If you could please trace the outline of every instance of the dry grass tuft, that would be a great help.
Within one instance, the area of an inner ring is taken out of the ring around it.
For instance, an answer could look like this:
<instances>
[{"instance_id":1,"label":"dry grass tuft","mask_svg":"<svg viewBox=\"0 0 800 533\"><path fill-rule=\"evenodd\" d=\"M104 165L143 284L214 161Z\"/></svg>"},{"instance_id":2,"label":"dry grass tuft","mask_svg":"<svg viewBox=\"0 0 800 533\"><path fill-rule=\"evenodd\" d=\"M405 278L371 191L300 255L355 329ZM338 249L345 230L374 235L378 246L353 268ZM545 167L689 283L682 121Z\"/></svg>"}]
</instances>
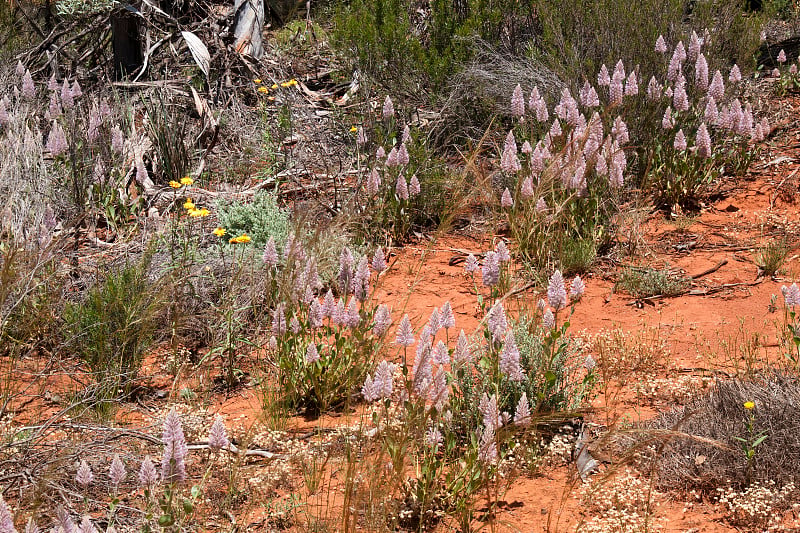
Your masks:
<instances>
[{"instance_id":1,"label":"dry grass tuft","mask_svg":"<svg viewBox=\"0 0 800 533\"><path fill-rule=\"evenodd\" d=\"M800 381L797 377L774 372L745 381L737 380L719 382L708 394L688 405L663 414L649 425L650 429L671 430L669 439L659 454L657 463L658 481L661 487L688 490L695 489L712 491L719 487L745 487L749 481L763 484L772 481L781 485L800 482L800 434L797 430L797 421L800 417ZM750 468L740 438L751 444L763 433L767 436L755 449ZM754 402L755 406L752 410L745 409L744 402Z\"/></svg>"}]
</instances>

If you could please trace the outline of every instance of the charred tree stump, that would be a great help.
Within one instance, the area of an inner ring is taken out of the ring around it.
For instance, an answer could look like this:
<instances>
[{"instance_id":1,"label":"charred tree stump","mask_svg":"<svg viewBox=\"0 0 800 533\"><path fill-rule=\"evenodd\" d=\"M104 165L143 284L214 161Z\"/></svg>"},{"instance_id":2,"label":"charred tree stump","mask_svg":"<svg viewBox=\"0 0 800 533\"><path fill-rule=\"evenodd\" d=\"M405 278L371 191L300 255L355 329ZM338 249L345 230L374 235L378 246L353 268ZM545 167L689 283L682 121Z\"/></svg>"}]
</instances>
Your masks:
<instances>
[{"instance_id":1,"label":"charred tree stump","mask_svg":"<svg viewBox=\"0 0 800 533\"><path fill-rule=\"evenodd\" d=\"M793 37L771 45L762 44L759 50L758 65L772 68L780 67L777 58L781 50L784 50L787 60L787 64L790 64L797 59L800 54L800 37Z\"/></svg>"},{"instance_id":2,"label":"charred tree stump","mask_svg":"<svg viewBox=\"0 0 800 533\"><path fill-rule=\"evenodd\" d=\"M116 80L121 80L133 75L143 65L143 54L138 17L126 9L116 9L111 16L114 75Z\"/></svg>"}]
</instances>

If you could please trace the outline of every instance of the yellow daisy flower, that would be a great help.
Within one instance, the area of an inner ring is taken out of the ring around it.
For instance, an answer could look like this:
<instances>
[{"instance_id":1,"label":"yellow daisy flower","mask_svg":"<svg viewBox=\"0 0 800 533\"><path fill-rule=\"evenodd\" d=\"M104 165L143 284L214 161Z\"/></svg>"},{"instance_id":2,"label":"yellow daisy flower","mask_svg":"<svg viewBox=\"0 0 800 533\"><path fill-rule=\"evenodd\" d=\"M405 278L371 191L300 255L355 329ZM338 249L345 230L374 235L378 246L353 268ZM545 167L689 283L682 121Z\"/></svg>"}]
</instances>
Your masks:
<instances>
[{"instance_id":1,"label":"yellow daisy flower","mask_svg":"<svg viewBox=\"0 0 800 533\"><path fill-rule=\"evenodd\" d=\"M242 234L242 235L229 239L229 243L234 244L242 244L249 243L251 240L250 236L246 234Z\"/></svg>"},{"instance_id":2,"label":"yellow daisy flower","mask_svg":"<svg viewBox=\"0 0 800 533\"><path fill-rule=\"evenodd\" d=\"M350 133L356 133L358 130L359 129L355 126L352 126L350 129Z\"/></svg>"},{"instance_id":3,"label":"yellow daisy flower","mask_svg":"<svg viewBox=\"0 0 800 533\"><path fill-rule=\"evenodd\" d=\"M259 86L261 87L258 87L257 92L264 94L266 94L268 91L267 87L263 86Z\"/></svg>"},{"instance_id":4,"label":"yellow daisy flower","mask_svg":"<svg viewBox=\"0 0 800 533\"><path fill-rule=\"evenodd\" d=\"M748 401L743 404L743 405L745 409L750 410L754 409L755 405L753 401Z\"/></svg>"},{"instance_id":5,"label":"yellow daisy flower","mask_svg":"<svg viewBox=\"0 0 800 533\"><path fill-rule=\"evenodd\" d=\"M181 187L182 185L178 181L172 180L169 183L170 187L174 188L176 189Z\"/></svg>"},{"instance_id":6,"label":"yellow daisy flower","mask_svg":"<svg viewBox=\"0 0 800 533\"><path fill-rule=\"evenodd\" d=\"M211 232L216 236L220 237L225 235L226 234L226 230L224 228L218 227Z\"/></svg>"},{"instance_id":7,"label":"yellow daisy flower","mask_svg":"<svg viewBox=\"0 0 800 533\"><path fill-rule=\"evenodd\" d=\"M193 184L194 182L192 178L188 176L184 176L180 181L181 184L184 185L189 186Z\"/></svg>"},{"instance_id":8,"label":"yellow daisy flower","mask_svg":"<svg viewBox=\"0 0 800 533\"><path fill-rule=\"evenodd\" d=\"M259 78L257 78L252 81L256 84L261 84L262 82L263 81Z\"/></svg>"},{"instance_id":9,"label":"yellow daisy flower","mask_svg":"<svg viewBox=\"0 0 800 533\"><path fill-rule=\"evenodd\" d=\"M195 209L195 205L191 199L187 199L185 203L183 204L183 208L188 211Z\"/></svg>"}]
</instances>

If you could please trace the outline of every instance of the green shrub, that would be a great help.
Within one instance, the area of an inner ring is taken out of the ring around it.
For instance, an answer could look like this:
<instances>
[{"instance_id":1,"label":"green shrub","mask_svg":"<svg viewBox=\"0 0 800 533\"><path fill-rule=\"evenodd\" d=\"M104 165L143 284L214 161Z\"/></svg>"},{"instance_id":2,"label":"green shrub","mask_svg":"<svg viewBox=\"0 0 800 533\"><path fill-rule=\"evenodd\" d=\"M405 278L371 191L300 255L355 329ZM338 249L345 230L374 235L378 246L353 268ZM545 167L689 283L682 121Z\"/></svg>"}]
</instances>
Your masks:
<instances>
[{"instance_id":1,"label":"green shrub","mask_svg":"<svg viewBox=\"0 0 800 533\"><path fill-rule=\"evenodd\" d=\"M632 267L624 269L615 287L623 289L635 298L646 298L654 296L676 296L687 290L691 285L691 279L665 268L660 270L647 267Z\"/></svg>"},{"instance_id":2,"label":"green shrub","mask_svg":"<svg viewBox=\"0 0 800 533\"><path fill-rule=\"evenodd\" d=\"M220 226L226 229L227 235L236 236L245 233L250 236L252 245L258 250L263 249L271 236L273 238L280 251L286 242L290 231L289 214L278 206L276 196L272 193L263 191L256 194L249 203L234 201L226 202L222 201L218 203L217 208L218 217Z\"/></svg>"},{"instance_id":3,"label":"green shrub","mask_svg":"<svg viewBox=\"0 0 800 533\"><path fill-rule=\"evenodd\" d=\"M466 0L455 2L447 0L433 0L424 8L427 12L422 13L418 4L408 0L355 0L341 5L335 17L335 29L332 35L334 44L350 53L357 64L357 68L385 90L397 95L418 94L424 89L430 95L437 95L452 75L474 54L474 42L478 39L500 47L507 53L520 53L532 35L535 24L533 5L505 0L498 2L488 2L484 0Z\"/></svg>"},{"instance_id":4,"label":"green shrub","mask_svg":"<svg viewBox=\"0 0 800 533\"><path fill-rule=\"evenodd\" d=\"M768 276L775 276L779 271L783 265L791 249L785 238L774 240L760 247L754 255L755 261L762 274Z\"/></svg>"},{"instance_id":5,"label":"green shrub","mask_svg":"<svg viewBox=\"0 0 800 533\"><path fill-rule=\"evenodd\" d=\"M740 0L646 0L633 3L622 0L604 0L588 3L577 0L546 0L537 4L542 31L537 37L536 55L564 80L574 80L577 85L584 79L592 80L602 64L613 65L620 59L627 65L638 65L640 73L655 73L661 68L663 59L653 48L658 35L663 35L668 43L675 43L693 30L701 34L706 27L711 31L712 41L709 57L711 69L736 63L744 67L752 65L753 54L759 44L760 23L764 19L754 16L745 16Z\"/></svg>"},{"instance_id":6,"label":"green shrub","mask_svg":"<svg viewBox=\"0 0 800 533\"><path fill-rule=\"evenodd\" d=\"M136 378L146 352L154 338L163 304L163 287L147 278L151 255L147 254L141 263L123 266L119 271L110 273L89 291L84 301L67 305L65 312L65 324L70 348L86 361L98 385L98 399L115 397L119 388L127 390L132 380Z\"/></svg>"}]
</instances>

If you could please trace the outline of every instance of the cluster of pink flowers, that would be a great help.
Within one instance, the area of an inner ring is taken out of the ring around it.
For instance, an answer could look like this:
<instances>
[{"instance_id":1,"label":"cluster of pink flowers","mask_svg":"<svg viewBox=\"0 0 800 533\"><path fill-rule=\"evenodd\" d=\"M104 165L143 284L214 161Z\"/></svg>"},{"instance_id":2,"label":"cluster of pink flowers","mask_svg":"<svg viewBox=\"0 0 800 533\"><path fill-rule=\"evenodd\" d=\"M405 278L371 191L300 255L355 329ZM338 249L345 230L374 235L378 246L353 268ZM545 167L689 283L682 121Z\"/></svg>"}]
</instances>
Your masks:
<instances>
[{"instance_id":1,"label":"cluster of pink flowers","mask_svg":"<svg viewBox=\"0 0 800 533\"><path fill-rule=\"evenodd\" d=\"M582 192L587 188L589 176L606 177L610 186L616 189L624 185L627 160L624 147L630 142L630 134L621 115L615 117L610 132L605 132L602 115L593 110L601 105L597 89L587 80L582 87L577 101L565 87L562 91L560 99L553 109L555 118L543 138L536 143L525 141L521 151L525 157L520 157L513 130L508 133L500 157L501 170L510 174L525 173L521 178L519 192L526 199L536 197L536 186L543 171L548 169L560 178L564 187ZM706 31L702 36L693 31L687 48L682 41L675 45L667 65L665 84L652 75L645 91L648 99L667 103L662 120L662 128L674 131L674 146L677 151L688 151L690 140L678 123L684 118L675 114L689 113L691 108L690 94L699 97L699 109L704 110L703 121L693 134L693 152L704 159L712 156L714 129L758 141L762 140L771 132L767 119L755 120L749 104L743 106L737 99L725 104L725 86L722 74L718 69L711 74L703 48L711 37ZM636 69L627 72L622 61L618 61L611 72L606 65L601 65L597 78L597 86L606 89L606 116L626 100L639 94L639 79ZM546 127L550 117L545 99L535 86L531 92L527 107L534 120ZM524 121L526 111L521 86L517 84L512 95L510 110L512 116ZM501 206L506 209L515 208L517 204L512 190L506 189L501 194ZM658 37L655 47L656 51L666 55L670 51L663 36ZM727 79L733 84L741 80L741 71L734 64ZM687 64L692 67L690 80ZM536 198L537 207L543 198ZM559 150L553 149L557 141Z\"/></svg>"},{"instance_id":2,"label":"cluster of pink flowers","mask_svg":"<svg viewBox=\"0 0 800 533\"><path fill-rule=\"evenodd\" d=\"M527 200L536 197L536 187L545 169L549 168L559 176L564 187L582 192L588 187L587 179L592 170L599 176L605 176L613 187L622 187L627 160L622 147L629 141L627 126L621 117L617 117L609 134L605 135L602 117L597 111L592 110L601 104L596 90L587 80L577 101L566 87L562 92L560 100L554 108L555 117L546 135L533 146L528 141L524 142L521 151L524 161L520 157L513 130L507 134L500 160L501 169L508 174L516 174L524 170L525 174L521 179L520 195ZM638 81L634 72L625 77L624 67L620 61L611 77L605 67L601 68L600 83L609 86L611 105L615 101L638 93ZM534 87L529 100L529 109L533 111L536 123L550 120L544 98L540 94L538 88ZM505 208L512 208L515 204L511 190L505 189L501 197L501 205ZM542 208L541 197L536 199L538 210ZM555 142L564 149L556 149ZM583 106L585 114L580 111Z\"/></svg>"},{"instance_id":3,"label":"cluster of pink flowers","mask_svg":"<svg viewBox=\"0 0 800 533\"><path fill-rule=\"evenodd\" d=\"M375 156L377 164L369 173L366 180L366 191L370 196L375 197L380 193L383 182L382 174L387 174L396 169L396 176L390 176L393 181L394 193L398 200L407 201L421 193L421 185L416 174L413 174L409 180L406 175L410 161L408 145L411 140L411 131L407 124L403 130L399 145L392 146L388 154L383 146L378 147ZM395 116L394 108L391 98L387 96L382 109L382 116L387 122Z\"/></svg>"},{"instance_id":4,"label":"cluster of pink flowers","mask_svg":"<svg viewBox=\"0 0 800 533\"><path fill-rule=\"evenodd\" d=\"M557 269L550 277L547 290L547 300L540 299L537 305L538 310L542 313L542 324L547 329L552 329L556 325L554 312L556 313L562 309L566 308L570 301L574 304L582 298L585 291L585 283L578 275L573 279L570 285L569 296L569 302L564 279L562 273Z\"/></svg>"},{"instance_id":5,"label":"cluster of pink flowers","mask_svg":"<svg viewBox=\"0 0 800 533\"><path fill-rule=\"evenodd\" d=\"M793 307L800 306L800 289L796 283L792 283L789 287L785 286L785 285L781 287L781 291L784 297L786 306Z\"/></svg>"},{"instance_id":6,"label":"cluster of pink flowers","mask_svg":"<svg viewBox=\"0 0 800 533\"><path fill-rule=\"evenodd\" d=\"M279 346L278 338L288 334L299 335L304 329L303 323L312 331L326 325L330 328L354 329L362 324L363 306L370 294L371 267L379 275L387 268L385 252L379 247L370 262L367 256L361 256L357 261L352 251L346 246L340 254L337 278L338 291L341 296L337 299L334 295L333 289L329 289L321 299L316 294L323 287L314 258L304 252L301 242L290 235L284 253L287 264L291 264L296 268L292 272L294 284L290 299L292 304L304 304L306 311L294 305L292 311L286 302L278 302L272 312L272 336L269 341L269 350L276 351ZM373 334L379 337L385 334L392 322L391 311L387 305L379 305L374 311L370 328ZM311 340L305 347L305 363L316 364L325 353L332 352L333 348ZM278 268L278 256L273 238L266 245L263 258L265 265L273 270Z\"/></svg>"},{"instance_id":7,"label":"cluster of pink flowers","mask_svg":"<svg viewBox=\"0 0 800 533\"><path fill-rule=\"evenodd\" d=\"M180 417L174 409L168 413L164 422L162 440L164 447L160 476L151 458L147 456L142 460L138 475L138 486L148 491L161 481L168 484L182 483L186 478L185 468L188 451ZM55 512L55 526L53 530L81 533L94 533L98 531L88 515L83 516L79 524L75 523L67 510L59 507ZM209 431L208 442L210 448L215 451L228 448L230 444L222 417L217 415ZM108 469L108 481L116 495L128 476L125 465L119 454L114 454ZM95 477L88 462L84 458L78 464L75 481L84 492L95 482ZM0 494L0 533L17 533L10 508ZM25 527L25 533L37 533L41 531L31 517ZM113 533L117 530L110 524L105 531Z\"/></svg>"},{"instance_id":8,"label":"cluster of pink flowers","mask_svg":"<svg viewBox=\"0 0 800 533\"><path fill-rule=\"evenodd\" d=\"M744 137L748 137L753 141L761 141L770 133L770 127L765 117L760 121L755 121L750 104L743 106L737 98L719 108L725 97L725 85L722 73L716 69L710 81L708 62L701 49L709 37L701 38L693 31L690 41L688 52L681 41L676 45L670 60L667 72L667 84L660 84L655 76L651 78L647 92L649 100L658 101L664 98L671 99L671 104L666 107L662 120L662 127L668 131L678 127L673 144L676 151L684 151L688 149L688 141L683 130L674 116L675 112L687 112L690 107L688 95L686 90L687 82L684 72L686 62L694 64L694 88L699 99L698 107L703 110L703 121L699 126L695 135L694 149L698 156L705 158L711 157L713 149L710 127ZM728 82L738 83L742 77L738 66L734 64L728 76ZM656 43L656 52L667 53L666 41L660 36Z\"/></svg>"}]
</instances>

